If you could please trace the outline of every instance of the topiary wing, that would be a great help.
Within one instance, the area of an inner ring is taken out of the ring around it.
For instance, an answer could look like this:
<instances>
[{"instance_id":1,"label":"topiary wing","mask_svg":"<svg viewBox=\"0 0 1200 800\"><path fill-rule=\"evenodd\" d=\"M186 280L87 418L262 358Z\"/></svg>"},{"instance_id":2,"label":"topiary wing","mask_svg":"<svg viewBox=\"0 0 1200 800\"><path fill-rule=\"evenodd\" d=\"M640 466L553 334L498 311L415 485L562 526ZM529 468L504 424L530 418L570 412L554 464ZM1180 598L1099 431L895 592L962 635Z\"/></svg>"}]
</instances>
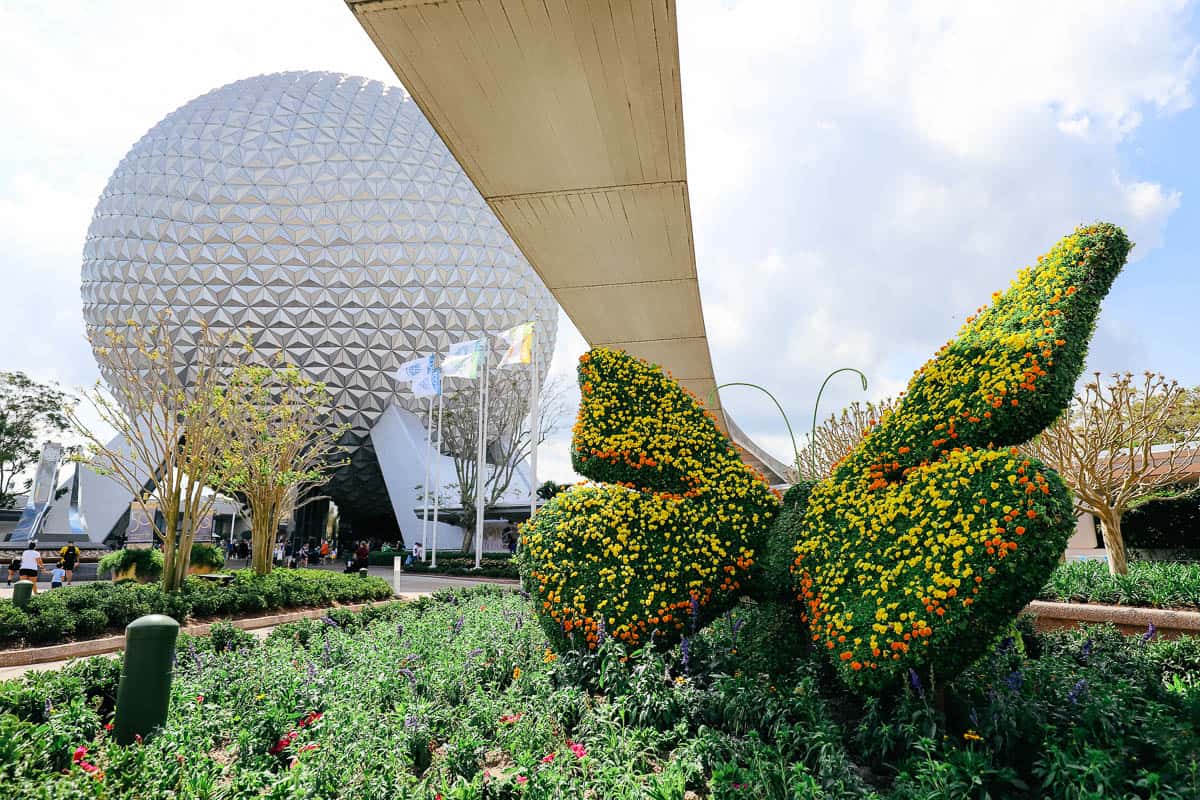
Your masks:
<instances>
[{"instance_id":1,"label":"topiary wing","mask_svg":"<svg viewBox=\"0 0 1200 800\"><path fill-rule=\"evenodd\" d=\"M1061 554L1074 525L1070 495L1056 474L1012 448L1034 436L1063 412L1082 367L1101 301L1123 265L1131 245L1122 231L1113 225L1099 224L1080 229L1059 243L976 316L913 377L904 399L809 496L791 572L814 643L828 651L844 681L854 688L878 689L898 680L911 668L948 678L980 655L999 630L1036 594Z\"/></svg>"},{"instance_id":2,"label":"topiary wing","mask_svg":"<svg viewBox=\"0 0 1200 800\"><path fill-rule=\"evenodd\" d=\"M562 645L574 639L594 647L604 632L634 645L656 637L671 641L703 625L736 598L752 566L763 534L780 503L763 478L741 462L737 452L696 399L656 367L620 351L598 348L582 356L578 372L581 391L580 413L573 432L572 457L576 471L598 483L562 492L536 514L522 534L521 572L553 638Z\"/></svg>"}]
</instances>

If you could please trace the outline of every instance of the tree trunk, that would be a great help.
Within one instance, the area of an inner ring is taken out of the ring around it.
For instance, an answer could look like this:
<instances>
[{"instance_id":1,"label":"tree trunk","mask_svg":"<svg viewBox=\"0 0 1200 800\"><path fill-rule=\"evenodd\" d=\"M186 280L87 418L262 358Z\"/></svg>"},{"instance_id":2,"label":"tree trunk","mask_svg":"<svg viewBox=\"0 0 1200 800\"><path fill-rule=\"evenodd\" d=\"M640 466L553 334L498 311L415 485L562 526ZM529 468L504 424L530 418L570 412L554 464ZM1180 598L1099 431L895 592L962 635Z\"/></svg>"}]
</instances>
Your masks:
<instances>
[{"instance_id":1,"label":"tree trunk","mask_svg":"<svg viewBox=\"0 0 1200 800\"><path fill-rule=\"evenodd\" d=\"M1104 544L1108 559L1110 573L1114 575L1124 575L1128 573L1128 566L1125 546L1121 530L1121 514L1116 512L1100 513Z\"/></svg>"},{"instance_id":2,"label":"tree trunk","mask_svg":"<svg viewBox=\"0 0 1200 800\"><path fill-rule=\"evenodd\" d=\"M252 559L251 566L257 575L267 575L273 566L272 555L274 541L273 516L263 509L253 509L251 519L251 549Z\"/></svg>"}]
</instances>

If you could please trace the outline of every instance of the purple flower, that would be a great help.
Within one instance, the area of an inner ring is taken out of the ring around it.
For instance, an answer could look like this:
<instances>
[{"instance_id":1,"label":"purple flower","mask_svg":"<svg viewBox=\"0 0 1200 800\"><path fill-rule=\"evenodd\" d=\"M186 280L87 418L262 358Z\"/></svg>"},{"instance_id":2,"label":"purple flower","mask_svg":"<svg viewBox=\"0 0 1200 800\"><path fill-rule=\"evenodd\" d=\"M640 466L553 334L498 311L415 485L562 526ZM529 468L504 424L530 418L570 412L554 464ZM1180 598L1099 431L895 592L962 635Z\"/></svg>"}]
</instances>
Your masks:
<instances>
[{"instance_id":1,"label":"purple flower","mask_svg":"<svg viewBox=\"0 0 1200 800\"><path fill-rule=\"evenodd\" d=\"M396 634L398 638L403 638L405 632L405 628L403 624L397 624Z\"/></svg>"},{"instance_id":2,"label":"purple flower","mask_svg":"<svg viewBox=\"0 0 1200 800\"><path fill-rule=\"evenodd\" d=\"M452 635L458 635L461 631L464 624L465 619L463 616L459 616L452 625Z\"/></svg>"},{"instance_id":3,"label":"purple flower","mask_svg":"<svg viewBox=\"0 0 1200 800\"><path fill-rule=\"evenodd\" d=\"M406 729L411 729L416 728L419 724L419 718L415 715L409 714L411 715L406 715L404 724Z\"/></svg>"},{"instance_id":4,"label":"purple flower","mask_svg":"<svg viewBox=\"0 0 1200 800\"><path fill-rule=\"evenodd\" d=\"M1067 700L1072 704L1077 704L1079 698L1082 693L1086 692L1087 688L1087 681L1084 679L1080 679L1068 693Z\"/></svg>"},{"instance_id":5,"label":"purple flower","mask_svg":"<svg viewBox=\"0 0 1200 800\"><path fill-rule=\"evenodd\" d=\"M326 616L321 617L321 622L327 626L331 627L336 628L340 627L337 622L330 617L326 615Z\"/></svg>"},{"instance_id":6,"label":"purple flower","mask_svg":"<svg viewBox=\"0 0 1200 800\"><path fill-rule=\"evenodd\" d=\"M604 618L602 617L598 620L597 631L597 642L598 646L604 643L606 636L606 630Z\"/></svg>"},{"instance_id":7,"label":"purple flower","mask_svg":"<svg viewBox=\"0 0 1200 800\"><path fill-rule=\"evenodd\" d=\"M1011 692L1019 692L1023 685L1023 675L1022 671L1018 669L1010 673L1006 679L1006 683Z\"/></svg>"},{"instance_id":8,"label":"purple flower","mask_svg":"<svg viewBox=\"0 0 1200 800\"><path fill-rule=\"evenodd\" d=\"M924 698L924 693L922 683L918 674L914 669L910 668L909 671L909 681L912 688L922 698Z\"/></svg>"},{"instance_id":9,"label":"purple flower","mask_svg":"<svg viewBox=\"0 0 1200 800\"><path fill-rule=\"evenodd\" d=\"M690 658L690 642L687 637L683 637L680 644L681 658L681 663L685 673L689 672Z\"/></svg>"},{"instance_id":10,"label":"purple flower","mask_svg":"<svg viewBox=\"0 0 1200 800\"><path fill-rule=\"evenodd\" d=\"M698 596L694 592L690 594L689 605L692 632L695 633L699 606Z\"/></svg>"},{"instance_id":11,"label":"purple flower","mask_svg":"<svg viewBox=\"0 0 1200 800\"><path fill-rule=\"evenodd\" d=\"M1015 641L1013 636L1006 636L1001 642L997 652L1000 654L1005 654L1014 648Z\"/></svg>"},{"instance_id":12,"label":"purple flower","mask_svg":"<svg viewBox=\"0 0 1200 800\"><path fill-rule=\"evenodd\" d=\"M1089 637L1082 646L1081 653L1082 658L1086 660L1092 653L1094 645L1093 639Z\"/></svg>"},{"instance_id":13,"label":"purple flower","mask_svg":"<svg viewBox=\"0 0 1200 800\"><path fill-rule=\"evenodd\" d=\"M1151 622L1148 626L1146 633L1141 637L1143 642L1146 643L1150 642L1156 635L1156 626Z\"/></svg>"},{"instance_id":14,"label":"purple flower","mask_svg":"<svg viewBox=\"0 0 1200 800\"><path fill-rule=\"evenodd\" d=\"M307 663L307 675L310 680L315 679L317 672L317 668L315 664L311 661Z\"/></svg>"}]
</instances>

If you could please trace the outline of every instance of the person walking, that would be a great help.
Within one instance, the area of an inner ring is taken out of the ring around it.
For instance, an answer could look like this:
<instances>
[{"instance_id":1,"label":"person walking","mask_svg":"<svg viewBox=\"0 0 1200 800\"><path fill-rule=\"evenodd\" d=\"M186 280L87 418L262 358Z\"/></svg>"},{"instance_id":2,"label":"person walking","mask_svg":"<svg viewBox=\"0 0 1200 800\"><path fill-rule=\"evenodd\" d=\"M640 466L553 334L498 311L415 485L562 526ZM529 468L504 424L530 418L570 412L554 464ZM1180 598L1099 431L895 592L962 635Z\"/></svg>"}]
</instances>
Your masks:
<instances>
[{"instance_id":1,"label":"person walking","mask_svg":"<svg viewBox=\"0 0 1200 800\"><path fill-rule=\"evenodd\" d=\"M237 551L238 558L247 563L250 555L248 542L243 538L238 542Z\"/></svg>"},{"instance_id":2,"label":"person walking","mask_svg":"<svg viewBox=\"0 0 1200 800\"><path fill-rule=\"evenodd\" d=\"M65 572L66 585L71 585L73 581L73 572L78 563L81 553L78 547L74 545L73 540L69 539L66 545L59 550L60 559L59 564Z\"/></svg>"},{"instance_id":3,"label":"person walking","mask_svg":"<svg viewBox=\"0 0 1200 800\"><path fill-rule=\"evenodd\" d=\"M62 588L64 578L67 574L67 572L60 562L51 572L50 580L51 582L51 589Z\"/></svg>"},{"instance_id":4,"label":"person walking","mask_svg":"<svg viewBox=\"0 0 1200 800\"><path fill-rule=\"evenodd\" d=\"M360 541L358 546L354 553L355 559L354 569L361 569L369 566L369 547L365 541Z\"/></svg>"},{"instance_id":5,"label":"person walking","mask_svg":"<svg viewBox=\"0 0 1200 800\"><path fill-rule=\"evenodd\" d=\"M21 558L19 554L12 558L8 566L7 584L10 585L16 580L20 569Z\"/></svg>"},{"instance_id":6,"label":"person walking","mask_svg":"<svg viewBox=\"0 0 1200 800\"><path fill-rule=\"evenodd\" d=\"M30 541L26 549L21 554L18 574L20 578L31 581L33 585L32 593L36 594L38 590L38 578L40 573L45 567L39 552L36 548L36 542Z\"/></svg>"},{"instance_id":7,"label":"person walking","mask_svg":"<svg viewBox=\"0 0 1200 800\"><path fill-rule=\"evenodd\" d=\"M323 566L327 561L330 554L330 548L328 540L322 539L320 549L320 562Z\"/></svg>"}]
</instances>

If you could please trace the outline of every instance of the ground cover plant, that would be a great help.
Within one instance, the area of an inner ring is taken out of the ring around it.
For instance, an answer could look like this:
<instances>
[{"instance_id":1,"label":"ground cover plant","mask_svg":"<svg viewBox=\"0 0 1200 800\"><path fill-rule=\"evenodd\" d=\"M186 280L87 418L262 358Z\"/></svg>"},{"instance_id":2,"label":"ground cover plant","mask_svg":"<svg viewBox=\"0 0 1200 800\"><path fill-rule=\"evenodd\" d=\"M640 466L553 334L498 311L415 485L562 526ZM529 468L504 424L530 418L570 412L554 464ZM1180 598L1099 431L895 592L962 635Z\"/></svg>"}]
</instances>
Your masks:
<instances>
[{"instance_id":1,"label":"ground cover plant","mask_svg":"<svg viewBox=\"0 0 1200 800\"><path fill-rule=\"evenodd\" d=\"M282 608L317 607L330 604L379 600L392 596L391 586L384 580L317 570L293 570L281 569L261 577L248 570L234 571L234 580L228 587L193 577L187 579L179 592L165 593L158 584L120 583L90 583L41 592L33 597L25 609L16 609L9 600L0 601L0 647L53 644L70 638L82 639L120 631L137 617L154 613L169 615L182 623L192 619L247 614Z\"/></svg>"},{"instance_id":2,"label":"ground cover plant","mask_svg":"<svg viewBox=\"0 0 1200 800\"><path fill-rule=\"evenodd\" d=\"M880 692L912 674L944 681L968 666L1046 582L1074 527L1070 495L1057 474L1015 448L1052 423L1065 409L1082 368L1100 305L1132 246L1119 227L1097 224L1077 229L999 292L911 379L904 397L822 481L795 486L784 500L784 512L693 398L658 368L618 351L597 348L583 356L578 370L582 401L571 448L576 471L599 483L558 494L536 514L525 531L521 562L526 588L536 595L548 635L560 650L570 649L575 630L594 648L603 628L628 644L675 641L709 622L742 594L764 598L794 590L798 606L778 610L804 626L846 684L856 692Z\"/></svg>"},{"instance_id":3,"label":"ground cover plant","mask_svg":"<svg viewBox=\"0 0 1200 800\"><path fill-rule=\"evenodd\" d=\"M1200 718L1200 639L1160 642L1152 635L1127 637L1105 628L1042 635L1021 624L999 638L981 659L939 691L915 677L877 697L858 699L846 693L828 661L815 650L783 658L770 646L776 617L745 601L682 645L631 652L607 635L594 650L583 648L558 655L536 623L531 602L513 590L492 586L281 626L263 642L231 629L217 629L212 637L180 638L169 720L163 732L139 744L118 748L107 734L120 667L115 659L87 659L64 670L0 684L0 781L14 797L334 798L684 800L798 800L804 798L1195 798L1200 792L1197 727Z\"/></svg>"},{"instance_id":4,"label":"ground cover plant","mask_svg":"<svg viewBox=\"0 0 1200 800\"><path fill-rule=\"evenodd\" d=\"M1039 595L1039 599L1054 601L1096 603L1165 608L1200 609L1200 563L1134 561L1129 564L1128 574L1112 575L1103 562L1090 560L1072 562L1060 565L1051 576Z\"/></svg>"}]
</instances>

